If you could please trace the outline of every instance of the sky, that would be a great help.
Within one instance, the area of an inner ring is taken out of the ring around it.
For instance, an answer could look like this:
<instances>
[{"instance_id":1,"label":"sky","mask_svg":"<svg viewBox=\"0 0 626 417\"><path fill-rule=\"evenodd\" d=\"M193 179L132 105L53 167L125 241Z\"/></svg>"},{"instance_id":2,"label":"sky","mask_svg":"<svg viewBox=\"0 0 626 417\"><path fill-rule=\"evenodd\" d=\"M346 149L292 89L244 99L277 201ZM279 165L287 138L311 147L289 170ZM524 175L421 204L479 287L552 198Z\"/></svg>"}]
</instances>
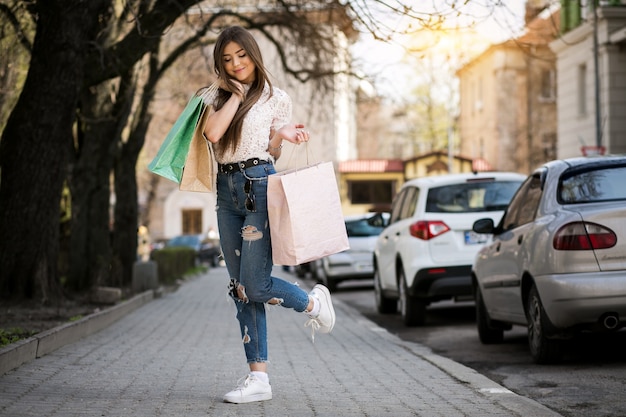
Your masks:
<instances>
[{"instance_id":1,"label":"sky","mask_svg":"<svg viewBox=\"0 0 626 417\"><path fill-rule=\"evenodd\" d=\"M417 37L393 37L391 42L374 41L371 37L362 36L353 48L353 57L358 68L375 81L376 90L382 95L394 100L402 100L420 80L416 75L416 68L419 68L419 60L423 60L424 56L452 56L462 59L462 55L476 55L484 50L490 44L495 44L517 36L522 28L526 0L471 0L454 14L449 14L444 24L449 27L460 26L460 36L450 36L449 32L435 32ZM443 9L441 5L453 3L455 0L438 0L426 1L414 0L416 8L427 13L431 7ZM412 23L410 19L403 22L396 16L389 16L390 27L400 28ZM412 46L418 51L407 53L407 48ZM394 0L386 0L390 5Z\"/></svg>"}]
</instances>

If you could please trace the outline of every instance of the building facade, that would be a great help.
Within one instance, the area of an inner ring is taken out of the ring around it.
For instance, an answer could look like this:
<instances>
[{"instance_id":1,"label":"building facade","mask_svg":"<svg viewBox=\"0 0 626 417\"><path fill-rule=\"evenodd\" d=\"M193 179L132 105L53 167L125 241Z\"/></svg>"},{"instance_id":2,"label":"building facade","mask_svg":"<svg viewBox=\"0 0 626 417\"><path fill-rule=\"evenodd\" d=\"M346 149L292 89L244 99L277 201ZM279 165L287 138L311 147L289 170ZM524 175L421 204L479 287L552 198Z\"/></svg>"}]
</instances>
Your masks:
<instances>
[{"instance_id":1,"label":"building facade","mask_svg":"<svg viewBox=\"0 0 626 417\"><path fill-rule=\"evenodd\" d=\"M583 7L576 1L563 0L563 34L549 45L557 57L558 88L558 142L557 155L564 158L589 153L603 152L608 153L626 153L626 6L625 2L601 1L596 9L589 6Z\"/></svg>"},{"instance_id":2,"label":"building facade","mask_svg":"<svg viewBox=\"0 0 626 417\"><path fill-rule=\"evenodd\" d=\"M526 30L522 36L490 47L480 55L461 68L457 73L460 83L460 115L458 120L461 154L472 159L482 159L495 170L527 173L541 163L556 157L556 58L548 45L557 36L559 25L559 12L537 5L542 11L527 18Z\"/></svg>"}]
</instances>

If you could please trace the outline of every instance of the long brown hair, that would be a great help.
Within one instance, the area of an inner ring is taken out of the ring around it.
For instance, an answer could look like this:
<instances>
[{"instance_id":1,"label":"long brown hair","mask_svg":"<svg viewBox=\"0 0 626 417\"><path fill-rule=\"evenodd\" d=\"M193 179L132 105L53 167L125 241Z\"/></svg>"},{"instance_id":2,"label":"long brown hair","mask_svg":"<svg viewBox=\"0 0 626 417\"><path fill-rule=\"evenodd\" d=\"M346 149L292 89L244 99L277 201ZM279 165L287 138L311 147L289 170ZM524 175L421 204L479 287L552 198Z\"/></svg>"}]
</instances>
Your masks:
<instances>
[{"instance_id":1,"label":"long brown hair","mask_svg":"<svg viewBox=\"0 0 626 417\"><path fill-rule=\"evenodd\" d=\"M213 53L214 61L214 70L217 76L226 83L229 89L234 90L231 79L227 75L224 65L223 57L225 48L231 41L240 45L255 65L255 78L251 85L249 90L224 135L216 144L216 153L221 156L227 150L235 150L239 143L244 118L250 109L258 100L261 96L266 82L270 88L270 96L272 92L272 85L269 80L268 73L263 64L262 54L258 45L252 34L242 27L238 26L232 26L223 30L218 37L215 44ZM217 109L221 108L230 97L232 93L223 89L219 89Z\"/></svg>"}]
</instances>

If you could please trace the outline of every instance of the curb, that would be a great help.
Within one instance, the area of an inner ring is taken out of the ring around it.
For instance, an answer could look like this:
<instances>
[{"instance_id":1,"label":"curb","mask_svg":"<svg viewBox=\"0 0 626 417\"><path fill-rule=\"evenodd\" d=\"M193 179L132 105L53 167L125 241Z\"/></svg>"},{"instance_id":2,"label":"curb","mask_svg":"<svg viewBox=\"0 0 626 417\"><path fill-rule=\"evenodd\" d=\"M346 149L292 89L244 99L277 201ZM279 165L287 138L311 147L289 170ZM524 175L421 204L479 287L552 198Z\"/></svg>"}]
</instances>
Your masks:
<instances>
[{"instance_id":1,"label":"curb","mask_svg":"<svg viewBox=\"0 0 626 417\"><path fill-rule=\"evenodd\" d=\"M415 355L420 357L443 371L463 384L470 386L478 392L485 396L490 398L500 404L505 408L511 411L513 415L552 417L558 417L563 416L537 401L518 394L495 382L471 368L447 358L433 353L427 348L411 344L407 344L407 349L411 350Z\"/></svg>"},{"instance_id":2,"label":"curb","mask_svg":"<svg viewBox=\"0 0 626 417\"><path fill-rule=\"evenodd\" d=\"M68 344L74 343L82 338L102 330L132 311L142 306L155 298L155 290L149 290L135 296L128 300L99 312L92 314L74 322L70 322L37 334L29 338L14 343L0 350L0 376L17 367L52 352Z\"/></svg>"},{"instance_id":3,"label":"curb","mask_svg":"<svg viewBox=\"0 0 626 417\"><path fill-rule=\"evenodd\" d=\"M419 343L406 341L388 331L363 315L357 309L341 301L341 308L358 322L368 327L372 331L385 336L390 342L403 347L417 357L433 365L463 385L470 387L475 391L497 403L506 409L511 411L511 416L556 417L563 416L535 400L516 393L510 390L467 366L435 353L428 347Z\"/></svg>"}]
</instances>

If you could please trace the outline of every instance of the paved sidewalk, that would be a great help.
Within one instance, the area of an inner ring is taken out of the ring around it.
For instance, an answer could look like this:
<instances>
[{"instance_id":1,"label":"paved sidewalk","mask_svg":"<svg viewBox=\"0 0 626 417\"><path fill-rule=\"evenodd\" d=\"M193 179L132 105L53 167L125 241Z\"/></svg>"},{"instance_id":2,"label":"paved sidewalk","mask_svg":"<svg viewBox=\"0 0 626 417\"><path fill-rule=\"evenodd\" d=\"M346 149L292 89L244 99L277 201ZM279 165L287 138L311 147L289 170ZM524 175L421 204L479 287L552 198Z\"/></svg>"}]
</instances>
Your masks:
<instances>
[{"instance_id":1,"label":"paved sidewalk","mask_svg":"<svg viewBox=\"0 0 626 417\"><path fill-rule=\"evenodd\" d=\"M559 416L535 401L519 396L468 368L433 353L422 345L405 342L385 331L345 304L335 300L337 323L331 335L318 334L312 344L309 328L302 327L307 316L279 307L271 308L269 315L270 376L274 397L271 401L238 405L223 403L222 398L247 371L233 304L226 294L227 276L225 268L217 268L185 284L177 291L146 304L105 329L0 376L0 416L28 416L289 416L369 416L373 417L432 416ZM294 276L283 273L277 266L275 273L294 281Z\"/></svg>"}]
</instances>

